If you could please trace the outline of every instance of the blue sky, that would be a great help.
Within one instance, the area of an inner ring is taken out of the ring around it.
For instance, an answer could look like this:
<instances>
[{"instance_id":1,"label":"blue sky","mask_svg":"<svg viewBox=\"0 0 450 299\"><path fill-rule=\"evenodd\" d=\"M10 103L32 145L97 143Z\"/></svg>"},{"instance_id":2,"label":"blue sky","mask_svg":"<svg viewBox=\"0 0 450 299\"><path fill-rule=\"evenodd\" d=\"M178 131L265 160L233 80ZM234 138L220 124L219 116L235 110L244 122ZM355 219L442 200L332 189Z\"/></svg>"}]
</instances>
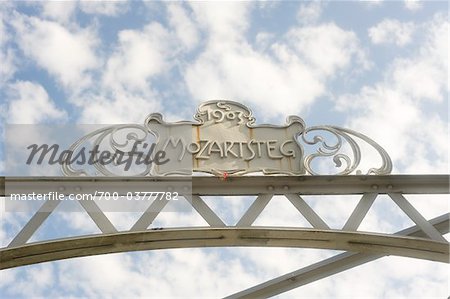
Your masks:
<instances>
[{"instance_id":1,"label":"blue sky","mask_svg":"<svg viewBox=\"0 0 450 299\"><path fill-rule=\"evenodd\" d=\"M184 2L0 2L0 96L1 130L4 134L5 124L95 124L140 123L152 112L162 112L168 120L191 120L199 102L214 99L227 99L242 102L254 111L258 123L283 123L287 115L299 115L308 125L329 124L343 126L365 133L383 146L392 157L395 173L421 174L449 173L448 123L449 107L448 45L449 41L448 5L447 1L303 2L234 2L230 3ZM0 298L61 296L65 297L162 296L174 297L226 295L330 255L329 251L274 249L192 249L102 256L50 263L0 272ZM378 261L285 294L282 298L296 298L300 295L321 298L335 297L440 298L448 296L448 272L446 265L393 257ZM39 238L59 235L92 232L96 229L82 213L59 213L39 231ZM389 221L380 216L399 217L387 199L379 199L363 228L370 230L394 231L410 224L404 217ZM329 211L337 209L346 217L356 203L356 199L342 199L336 206L310 200L324 218L337 225L343 220ZM448 198L412 199L413 204L429 218L449 211ZM2 213L0 240L4 246L27 216ZM294 223L296 215L288 216L289 206L282 203L268 207L260 222L281 220L278 224ZM243 198L215 206L223 210L224 218L236 218L251 202ZM203 224L195 215L174 216L167 213L159 224ZM137 215L110 213L111 220L125 228ZM1 162L0 171L9 174ZM0 160L4 160L4 153L0 148ZM66 225L72 229L54 229Z\"/></svg>"}]
</instances>

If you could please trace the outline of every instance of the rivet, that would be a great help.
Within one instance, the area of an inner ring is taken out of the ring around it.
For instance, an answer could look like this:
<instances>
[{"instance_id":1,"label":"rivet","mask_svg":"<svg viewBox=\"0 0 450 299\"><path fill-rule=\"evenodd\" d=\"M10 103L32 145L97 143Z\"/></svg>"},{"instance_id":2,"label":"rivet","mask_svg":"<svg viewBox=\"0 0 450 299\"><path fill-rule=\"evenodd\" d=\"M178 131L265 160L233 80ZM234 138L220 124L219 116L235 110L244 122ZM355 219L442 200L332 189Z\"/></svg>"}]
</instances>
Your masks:
<instances>
[{"instance_id":1,"label":"rivet","mask_svg":"<svg viewBox=\"0 0 450 299\"><path fill-rule=\"evenodd\" d=\"M284 185L283 188L285 190L289 190L289 186L288 185Z\"/></svg>"},{"instance_id":2,"label":"rivet","mask_svg":"<svg viewBox=\"0 0 450 299\"><path fill-rule=\"evenodd\" d=\"M393 190L393 185L389 184L388 186L387 184L387 189L391 190L392 188Z\"/></svg>"},{"instance_id":3,"label":"rivet","mask_svg":"<svg viewBox=\"0 0 450 299\"><path fill-rule=\"evenodd\" d=\"M370 187L375 190L376 190L380 187L379 186L375 184Z\"/></svg>"},{"instance_id":4,"label":"rivet","mask_svg":"<svg viewBox=\"0 0 450 299\"><path fill-rule=\"evenodd\" d=\"M270 186L267 187L267 188L269 191L273 191L274 189L274 187L270 185Z\"/></svg>"}]
</instances>

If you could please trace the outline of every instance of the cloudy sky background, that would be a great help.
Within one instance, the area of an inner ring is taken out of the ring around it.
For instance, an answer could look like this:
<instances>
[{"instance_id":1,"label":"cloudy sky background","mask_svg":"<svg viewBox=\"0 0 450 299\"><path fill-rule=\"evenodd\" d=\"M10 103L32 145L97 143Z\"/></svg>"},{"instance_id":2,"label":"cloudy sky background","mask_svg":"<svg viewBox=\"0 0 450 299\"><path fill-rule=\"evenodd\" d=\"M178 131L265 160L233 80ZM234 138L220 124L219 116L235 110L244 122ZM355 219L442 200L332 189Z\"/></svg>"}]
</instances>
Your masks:
<instances>
[{"instance_id":1,"label":"cloudy sky background","mask_svg":"<svg viewBox=\"0 0 450 299\"><path fill-rule=\"evenodd\" d=\"M382 145L390 154L394 164L394 173L422 174L449 173L448 122L448 53L449 36L448 5L447 1L309 2L234 2L230 3L126 2L0 2L0 112L3 119L0 129L4 133L5 124L91 124L142 123L148 113L161 112L170 120L190 120L198 104L204 100L227 99L242 102L252 109L259 123L282 124L288 114L304 117L307 125L330 124L348 127L366 134ZM224 296L330 256L336 252L313 250L237 248L233 249L189 249L107 255L49 263L0 272L0 298L39 296L93 297L140 296ZM449 294L449 275L447 265L404 258L388 257L284 294L282 298L314 297L367 298L446 298ZM98 232L93 224L83 213L56 213L44 224L35 240L74 234ZM366 230L393 232L413 224L386 198L379 198L360 228ZM357 196L332 200L306 199L332 227L340 228L357 203ZM287 200L277 199L271 202L255 225L308 225L292 208ZM234 224L250 204L252 198L213 200L205 199L228 224ZM449 211L448 196L418 197L411 197L412 204L429 219ZM27 219L27 215L1 212L0 242L4 247ZM204 225L203 219L193 213L178 215L163 213L154 226ZM122 229L129 228L139 214L109 213L112 222ZM5 158L1 149L0 160Z\"/></svg>"}]
</instances>

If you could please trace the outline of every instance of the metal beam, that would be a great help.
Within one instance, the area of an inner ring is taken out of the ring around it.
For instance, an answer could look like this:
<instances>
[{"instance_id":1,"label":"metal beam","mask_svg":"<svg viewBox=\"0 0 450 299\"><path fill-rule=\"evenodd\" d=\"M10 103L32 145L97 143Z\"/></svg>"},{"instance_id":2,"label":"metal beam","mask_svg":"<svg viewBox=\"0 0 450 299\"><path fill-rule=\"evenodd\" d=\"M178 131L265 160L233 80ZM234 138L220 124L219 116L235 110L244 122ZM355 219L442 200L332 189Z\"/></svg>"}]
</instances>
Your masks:
<instances>
[{"instance_id":1,"label":"metal beam","mask_svg":"<svg viewBox=\"0 0 450 299\"><path fill-rule=\"evenodd\" d=\"M389 197L404 211L413 222L423 230L425 234L436 241L447 242L445 238L441 235L442 234L438 231L413 207L402 194L396 193L389 193Z\"/></svg>"},{"instance_id":2,"label":"metal beam","mask_svg":"<svg viewBox=\"0 0 450 299\"><path fill-rule=\"evenodd\" d=\"M82 204L103 234L84 236L25 244L56 207L59 201L50 201L44 204L13 240L8 248L0 248L0 268L7 268L75 257L119 252L173 248L237 246L317 248L349 251L236 294L230 298L248 298L272 296L386 255L398 255L449 263L449 244L441 234L449 231L449 214L427 221L406 199L402 194L449 194L450 175L393 175L379 176L354 175L350 176L253 176L229 177L225 180L211 176L175 177L0 177L0 196L33 192L43 194L57 190L61 194L93 193L97 191L117 192L124 196L130 191L177 191L185 197L211 227L205 228L192 227L155 230L145 230L164 207L164 203L149 207L128 232L118 232L97 205ZM363 220L378 194L387 194L417 225L393 235L362 232L355 231ZM344 226L342 230L332 230L299 195L339 195L364 194ZM265 208L273 195L285 195L315 228L294 228L250 227ZM205 203L201 196L217 196L222 195L259 195L235 226L227 227L217 214Z\"/></svg>"},{"instance_id":3,"label":"metal beam","mask_svg":"<svg viewBox=\"0 0 450 299\"><path fill-rule=\"evenodd\" d=\"M345 224L342 229L345 230L351 231L352 230L357 230L357 229L366 215L368 211L372 205L378 194L374 193L365 193L360 200L354 210Z\"/></svg>"},{"instance_id":4,"label":"metal beam","mask_svg":"<svg viewBox=\"0 0 450 299\"><path fill-rule=\"evenodd\" d=\"M196 195L187 195L183 194L183 195L191 204L194 208L210 226L215 227L225 227L226 225L220 218L204 201L200 196Z\"/></svg>"},{"instance_id":5,"label":"metal beam","mask_svg":"<svg viewBox=\"0 0 450 299\"><path fill-rule=\"evenodd\" d=\"M156 197L154 200L146 210L131 228L130 231L133 231L146 230L159 214L167 204L170 201L164 200L158 200Z\"/></svg>"},{"instance_id":6,"label":"metal beam","mask_svg":"<svg viewBox=\"0 0 450 299\"><path fill-rule=\"evenodd\" d=\"M350 175L348 176L252 176L230 177L225 180L211 176L177 177L49 177L0 177L0 188L5 184L5 189L0 189L0 196L10 195L11 193L46 192L65 189L59 193L93 193L97 191L103 191L118 192L125 196L130 189L137 192L153 190L161 191L168 190L175 185L184 188L192 188L192 193L199 195L248 195L267 194L282 195L288 193L298 193L304 195L361 194L375 192L381 194L390 193L423 194L449 194L450 175L385 175L381 176L363 175Z\"/></svg>"},{"instance_id":7,"label":"metal beam","mask_svg":"<svg viewBox=\"0 0 450 299\"><path fill-rule=\"evenodd\" d=\"M26 224L10 243L7 247L13 247L25 244L32 236L42 224L50 215L56 208L59 205L60 201L45 201L39 209Z\"/></svg>"},{"instance_id":8,"label":"metal beam","mask_svg":"<svg viewBox=\"0 0 450 299\"><path fill-rule=\"evenodd\" d=\"M127 232L79 237L27 244L17 247L0 249L0 269L8 268L76 257L113 253L133 251L176 248L242 246L312 248L344 250L349 251L375 254L404 256L448 263L449 249L448 243L434 241L429 239L408 237L396 235L388 235L368 233L294 228L254 227L241 228L233 227L219 228L202 227L198 228L176 228L138 232Z\"/></svg>"},{"instance_id":9,"label":"metal beam","mask_svg":"<svg viewBox=\"0 0 450 299\"><path fill-rule=\"evenodd\" d=\"M117 232L117 230L111 222L106 216L103 212L93 200L81 200L80 203L97 226L102 232L103 233L113 233Z\"/></svg>"},{"instance_id":10,"label":"metal beam","mask_svg":"<svg viewBox=\"0 0 450 299\"><path fill-rule=\"evenodd\" d=\"M267 205L271 199L273 195L266 194L262 194L257 197L237 223L236 226L241 227L247 226L251 226Z\"/></svg>"},{"instance_id":11,"label":"metal beam","mask_svg":"<svg viewBox=\"0 0 450 299\"><path fill-rule=\"evenodd\" d=\"M285 194L286 197L296 208L305 218L314 228L323 229L329 229L329 227L321 218L304 200L300 195L296 194Z\"/></svg>"},{"instance_id":12,"label":"metal beam","mask_svg":"<svg viewBox=\"0 0 450 299\"><path fill-rule=\"evenodd\" d=\"M266 298L281 294L290 290L344 271L363 264L381 258L387 254L377 254L373 255L364 253L345 252L324 260L292 272L286 274L250 288L226 297L226 299L241 299ZM449 232L450 227L449 223L450 214L445 214L428 221L441 233L445 234ZM420 227L416 225L396 233L396 235L402 236L419 237L423 237L427 236L423 232ZM449 262L447 257L447 263Z\"/></svg>"}]
</instances>

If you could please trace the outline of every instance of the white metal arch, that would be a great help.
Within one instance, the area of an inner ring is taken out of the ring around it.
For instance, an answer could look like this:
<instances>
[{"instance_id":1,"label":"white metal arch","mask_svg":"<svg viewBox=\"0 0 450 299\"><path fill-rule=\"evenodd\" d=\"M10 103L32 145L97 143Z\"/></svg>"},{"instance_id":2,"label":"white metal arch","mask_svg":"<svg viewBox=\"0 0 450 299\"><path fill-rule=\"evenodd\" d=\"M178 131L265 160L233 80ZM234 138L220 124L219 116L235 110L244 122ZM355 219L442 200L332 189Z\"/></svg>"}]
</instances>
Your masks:
<instances>
[{"instance_id":1,"label":"white metal arch","mask_svg":"<svg viewBox=\"0 0 450 299\"><path fill-rule=\"evenodd\" d=\"M194 208L210 226L154 229L150 225L165 206L159 202L154 203L152 213L143 213L130 230L119 232L94 202L81 204L102 232L101 234L29 243L31 237L58 205L59 201L46 201L8 246L0 249L0 269L82 256L131 251L173 248L239 246L318 248L344 250L349 251L230 296L229 298L251 298L272 296L387 255L397 255L449 263L449 242L442 236L449 232L449 214L444 214L436 218L427 220L407 200L407 194L449 194L449 175L410 176L406 175L363 176L262 176L231 178L225 181L215 177L192 177L192 195L184 194ZM153 186L167 185L186 181L186 177L137 177L133 178L113 177L48 177L44 178L11 177L0 179L3 186L2 196L9 196L4 187L6 183L10 190L51 190L57 183L69 191L84 183L82 192L90 192L100 187L112 191L121 191L124 184L136 190L147 190ZM370 233L357 230L373 203L379 194L387 194L392 200L416 225L393 234ZM331 195L361 194L361 199L341 230L330 229L326 222L303 200L302 195ZM291 202L293 207L311 224L312 228L298 227L261 227L252 225L274 195L283 195ZM240 219L233 225L226 224L203 200L201 196L217 196L222 195L258 195L254 201Z\"/></svg>"}]
</instances>

